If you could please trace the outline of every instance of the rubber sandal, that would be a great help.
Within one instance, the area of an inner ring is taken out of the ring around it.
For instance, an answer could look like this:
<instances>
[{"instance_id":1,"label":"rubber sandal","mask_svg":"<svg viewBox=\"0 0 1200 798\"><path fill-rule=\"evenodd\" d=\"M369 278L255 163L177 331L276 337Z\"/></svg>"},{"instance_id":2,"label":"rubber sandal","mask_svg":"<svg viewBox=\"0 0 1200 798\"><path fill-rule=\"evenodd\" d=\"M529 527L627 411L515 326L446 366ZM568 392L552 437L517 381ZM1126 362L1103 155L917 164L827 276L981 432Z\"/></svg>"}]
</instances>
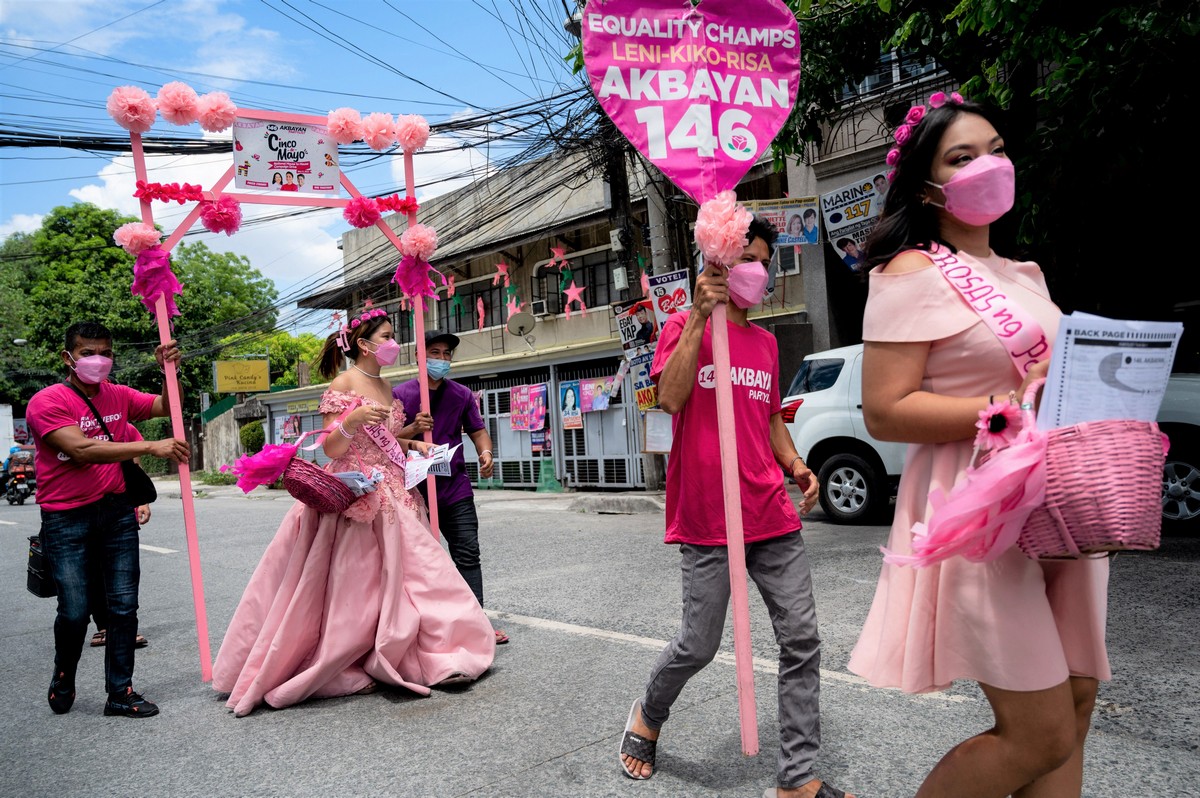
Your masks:
<instances>
[{"instance_id":1,"label":"rubber sandal","mask_svg":"<svg viewBox=\"0 0 1200 798\"><path fill-rule=\"evenodd\" d=\"M91 637L90 646L97 647L106 645L106 630L99 630ZM137 634L135 638L135 648L143 648L148 646L148 641L142 634Z\"/></svg>"},{"instance_id":2,"label":"rubber sandal","mask_svg":"<svg viewBox=\"0 0 1200 798\"><path fill-rule=\"evenodd\" d=\"M90 647L95 647L104 646L106 642L106 630L100 630L93 634L90 643Z\"/></svg>"},{"instance_id":3,"label":"rubber sandal","mask_svg":"<svg viewBox=\"0 0 1200 798\"><path fill-rule=\"evenodd\" d=\"M623 773L629 778L637 780L646 780L652 777L654 772L657 740L650 740L635 733L631 730L635 715L638 710L640 699L635 699L631 708L623 734L618 757ZM652 771L650 776L644 776L639 773L633 773L626 766L623 755L627 755L651 765Z\"/></svg>"},{"instance_id":4,"label":"rubber sandal","mask_svg":"<svg viewBox=\"0 0 1200 798\"><path fill-rule=\"evenodd\" d=\"M509 642L509 638L506 633L501 630L495 630L495 641L497 645L505 644Z\"/></svg>"},{"instance_id":5,"label":"rubber sandal","mask_svg":"<svg viewBox=\"0 0 1200 798\"><path fill-rule=\"evenodd\" d=\"M832 786L825 782L822 782L821 786L813 798L846 798L846 794L842 791ZM763 798L777 798L777 788L772 787L766 789L763 794Z\"/></svg>"}]
</instances>

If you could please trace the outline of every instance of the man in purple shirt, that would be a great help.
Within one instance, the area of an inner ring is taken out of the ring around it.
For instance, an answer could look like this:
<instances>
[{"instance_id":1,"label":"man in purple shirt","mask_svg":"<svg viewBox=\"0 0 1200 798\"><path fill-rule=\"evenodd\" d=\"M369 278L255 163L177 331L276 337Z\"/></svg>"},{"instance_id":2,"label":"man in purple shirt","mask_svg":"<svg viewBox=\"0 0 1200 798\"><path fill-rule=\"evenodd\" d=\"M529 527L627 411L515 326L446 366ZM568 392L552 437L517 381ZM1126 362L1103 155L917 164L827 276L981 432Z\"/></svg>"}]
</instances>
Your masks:
<instances>
[{"instance_id":1,"label":"man in purple shirt","mask_svg":"<svg viewBox=\"0 0 1200 798\"><path fill-rule=\"evenodd\" d=\"M480 414L474 393L462 384L446 379L459 338L452 334L431 330L426 333L427 381L430 398L430 413L421 412L419 378L397 385L392 394L403 403L405 414L410 420L400 437L417 438L431 429L434 444L455 446L460 443L464 432L469 436L478 454L479 472L482 478L490 478L493 471L492 441ZM452 560L483 607L483 585L478 536L478 519L473 500L473 490L465 469L465 459L461 447L452 457L449 476L431 476L436 482L439 529L446 539ZM496 643L506 643L509 639L502 631L496 630ZM427 498L425 482L418 487Z\"/></svg>"}]
</instances>

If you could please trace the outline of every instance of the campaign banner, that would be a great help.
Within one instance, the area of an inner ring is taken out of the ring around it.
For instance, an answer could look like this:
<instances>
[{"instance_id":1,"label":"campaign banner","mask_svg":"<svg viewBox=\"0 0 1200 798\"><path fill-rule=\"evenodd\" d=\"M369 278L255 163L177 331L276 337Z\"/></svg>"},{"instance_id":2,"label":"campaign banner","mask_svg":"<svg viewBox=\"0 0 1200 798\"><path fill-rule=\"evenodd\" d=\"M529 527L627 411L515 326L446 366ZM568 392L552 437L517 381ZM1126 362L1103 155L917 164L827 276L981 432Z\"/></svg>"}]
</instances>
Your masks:
<instances>
[{"instance_id":1,"label":"campaign banner","mask_svg":"<svg viewBox=\"0 0 1200 798\"><path fill-rule=\"evenodd\" d=\"M514 431L530 431L530 404L529 400L530 392L530 385L510 387L510 429Z\"/></svg>"},{"instance_id":2,"label":"campaign banner","mask_svg":"<svg viewBox=\"0 0 1200 798\"><path fill-rule=\"evenodd\" d=\"M608 0L587 5L582 14L582 45L586 70L598 102L620 131L676 185L698 202L735 187L748 168L762 157L794 107L799 85L800 41L796 16L781 0L707 0L695 7L677 0Z\"/></svg>"},{"instance_id":3,"label":"campaign banner","mask_svg":"<svg viewBox=\"0 0 1200 798\"><path fill-rule=\"evenodd\" d=\"M611 307L616 318L618 330L626 359L654 351L659 336L659 325L651 301L644 298L613 303Z\"/></svg>"},{"instance_id":4,"label":"campaign banner","mask_svg":"<svg viewBox=\"0 0 1200 798\"><path fill-rule=\"evenodd\" d=\"M882 170L872 178L844 186L821 196L821 208L828 239L847 267L856 272L862 271L864 264L863 247L883 210L888 183Z\"/></svg>"},{"instance_id":5,"label":"campaign banner","mask_svg":"<svg viewBox=\"0 0 1200 798\"><path fill-rule=\"evenodd\" d=\"M329 135L324 125L271 121L238 116L233 125L233 152L235 167L235 187L239 189L326 194L340 192L340 175L337 144Z\"/></svg>"},{"instance_id":6,"label":"campaign banner","mask_svg":"<svg viewBox=\"0 0 1200 798\"><path fill-rule=\"evenodd\" d=\"M609 405L611 394L611 383L610 378L605 377L580 379L580 404L584 413L607 410Z\"/></svg>"},{"instance_id":7,"label":"campaign banner","mask_svg":"<svg viewBox=\"0 0 1200 798\"><path fill-rule=\"evenodd\" d=\"M547 394L548 386L544 384L536 384L529 387L529 408L528 412L529 422L528 427L531 432L544 430L547 405Z\"/></svg>"},{"instance_id":8,"label":"campaign banner","mask_svg":"<svg viewBox=\"0 0 1200 798\"><path fill-rule=\"evenodd\" d=\"M649 410L658 406L657 391L657 386L649 377L654 355L640 355L629 362L632 376L635 395L639 411Z\"/></svg>"},{"instance_id":9,"label":"campaign banner","mask_svg":"<svg viewBox=\"0 0 1200 798\"><path fill-rule=\"evenodd\" d=\"M577 379L570 381L564 381L560 383L560 414L562 419L563 429L583 429L582 411L580 401L580 383Z\"/></svg>"},{"instance_id":10,"label":"campaign banner","mask_svg":"<svg viewBox=\"0 0 1200 798\"><path fill-rule=\"evenodd\" d=\"M680 270L665 274L648 276L647 280L650 299L660 329L671 315L689 309L692 303L690 278L687 270Z\"/></svg>"},{"instance_id":11,"label":"campaign banner","mask_svg":"<svg viewBox=\"0 0 1200 798\"><path fill-rule=\"evenodd\" d=\"M802 197L771 200L748 201L742 204L771 223L780 232L775 246L819 245L820 241L820 229L818 217L819 197Z\"/></svg>"}]
</instances>

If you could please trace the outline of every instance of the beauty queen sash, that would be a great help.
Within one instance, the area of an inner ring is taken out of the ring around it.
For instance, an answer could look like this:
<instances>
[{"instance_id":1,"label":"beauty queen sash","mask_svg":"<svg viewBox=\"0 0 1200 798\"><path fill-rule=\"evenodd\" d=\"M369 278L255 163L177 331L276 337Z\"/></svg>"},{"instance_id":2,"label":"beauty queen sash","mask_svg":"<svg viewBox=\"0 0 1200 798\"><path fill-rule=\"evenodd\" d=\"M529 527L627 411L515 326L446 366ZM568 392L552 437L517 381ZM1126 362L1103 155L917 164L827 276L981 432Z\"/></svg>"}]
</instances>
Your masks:
<instances>
[{"instance_id":1,"label":"beauty queen sash","mask_svg":"<svg viewBox=\"0 0 1200 798\"><path fill-rule=\"evenodd\" d=\"M1001 342L1021 377L1051 349L1040 323L1019 304L999 289L988 272L975 266L943 247L935 245L932 251L913 250L929 258L954 289L961 295L968 306L978 314L983 322Z\"/></svg>"}]
</instances>

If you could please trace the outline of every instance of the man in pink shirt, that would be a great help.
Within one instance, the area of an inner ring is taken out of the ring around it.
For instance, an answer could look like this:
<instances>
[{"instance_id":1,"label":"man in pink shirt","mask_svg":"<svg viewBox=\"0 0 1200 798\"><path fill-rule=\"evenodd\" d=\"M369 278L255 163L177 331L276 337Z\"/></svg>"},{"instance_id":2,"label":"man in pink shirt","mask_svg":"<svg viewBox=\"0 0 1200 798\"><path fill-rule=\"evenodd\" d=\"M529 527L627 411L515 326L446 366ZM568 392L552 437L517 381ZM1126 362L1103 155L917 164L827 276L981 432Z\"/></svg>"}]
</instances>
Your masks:
<instances>
[{"instance_id":1,"label":"man in pink shirt","mask_svg":"<svg viewBox=\"0 0 1200 798\"><path fill-rule=\"evenodd\" d=\"M672 706L689 679L714 659L721 641L730 593L710 317L716 303L726 303L747 571L767 604L780 648L778 691L780 746L777 769L777 794L782 798L842 798L844 793L818 780L811 770L820 741L818 696L820 651L809 565L800 532L801 522L783 484L784 470L805 490L800 514L807 513L817 501L818 481L801 459L782 420L777 342L770 332L747 321L747 309L762 298L753 296L746 308L731 300L726 269L709 263L697 279L692 310L672 315L662 327L651 371L662 409L673 416L673 443L668 461L666 500L666 543L679 544L682 556L683 618L680 631L657 658L643 697L633 705L621 748L621 765L627 777L642 779L652 776L657 738ZM739 264L769 263L777 233L768 222L754 218Z\"/></svg>"},{"instance_id":2,"label":"man in pink shirt","mask_svg":"<svg viewBox=\"0 0 1200 798\"><path fill-rule=\"evenodd\" d=\"M161 395L143 393L106 381L113 364L112 332L97 323L73 324L66 333L62 360L69 370L68 382L49 386L34 395L27 407L27 422L37 447L38 499L42 518L41 538L57 588L58 608L55 623L55 667L47 699L55 714L67 713L75 700L75 674L89 623L89 581L103 579L108 628L105 653L106 715L150 717L159 709L132 689L140 570L138 554L138 525L134 505L125 499L126 487L120 463L146 454L186 463L190 453L186 440L141 441L134 438L130 422L168 414L166 384ZM160 366L167 360L179 361L180 353L173 340L153 351Z\"/></svg>"}]
</instances>

